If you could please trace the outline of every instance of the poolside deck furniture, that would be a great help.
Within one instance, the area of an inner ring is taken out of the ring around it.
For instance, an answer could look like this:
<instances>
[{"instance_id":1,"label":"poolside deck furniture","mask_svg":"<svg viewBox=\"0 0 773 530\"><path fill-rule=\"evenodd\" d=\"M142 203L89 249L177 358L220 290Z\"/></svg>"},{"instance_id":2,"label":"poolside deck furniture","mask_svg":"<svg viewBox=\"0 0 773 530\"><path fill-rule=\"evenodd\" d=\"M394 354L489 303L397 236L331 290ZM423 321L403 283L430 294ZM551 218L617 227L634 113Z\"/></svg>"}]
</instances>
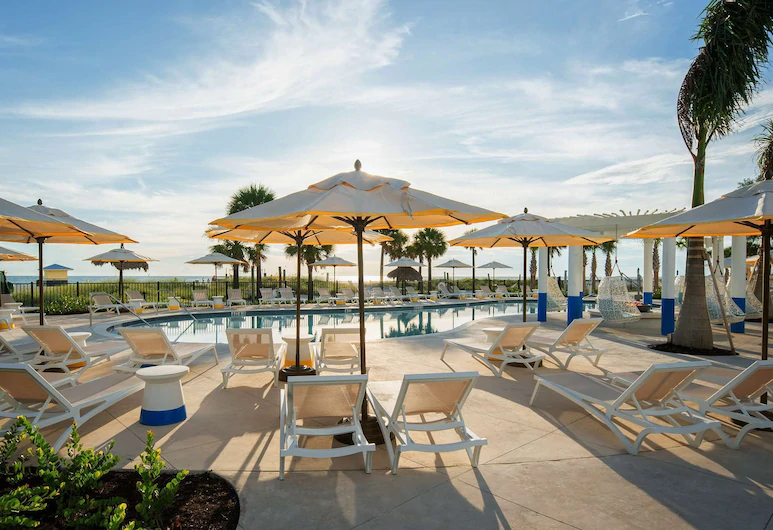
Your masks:
<instances>
[{"instance_id":1,"label":"poolside deck furniture","mask_svg":"<svg viewBox=\"0 0 773 530\"><path fill-rule=\"evenodd\" d=\"M393 301L393 296L387 294L379 287L370 287L367 297L370 301L375 304L379 304Z\"/></svg>"},{"instance_id":2,"label":"poolside deck furniture","mask_svg":"<svg viewBox=\"0 0 773 530\"><path fill-rule=\"evenodd\" d=\"M341 290L341 294L345 302L358 302L359 298L352 288L343 287Z\"/></svg>"},{"instance_id":3,"label":"poolside deck furniture","mask_svg":"<svg viewBox=\"0 0 773 530\"><path fill-rule=\"evenodd\" d=\"M5 294L0 294L0 308L7 309L15 309L15 311L12 315L12 318L20 320L25 324L30 323L26 320L31 317L35 323L39 317L39 307L33 306L25 306L21 303L16 302L12 295L7 293Z\"/></svg>"},{"instance_id":4,"label":"poolside deck furniture","mask_svg":"<svg viewBox=\"0 0 773 530\"><path fill-rule=\"evenodd\" d=\"M153 308L157 313L159 308L160 307L169 307L169 302L165 302L161 301L157 302L150 302L145 299L144 295L137 290L126 290L125 293L129 305L133 308L135 312L141 312L146 308ZM137 306L139 306L140 311L137 311Z\"/></svg>"},{"instance_id":5,"label":"poolside deck furniture","mask_svg":"<svg viewBox=\"0 0 773 530\"><path fill-rule=\"evenodd\" d=\"M529 347L524 348L527 340L541 325L537 322L533 322L508 324L489 344L484 342L446 339L444 348L441 354L442 361L449 347L456 347L470 354L474 358L487 366L497 377L501 377L506 366L512 364L523 364L533 371L537 364L544 359L544 355L534 354ZM498 369L491 361L502 361Z\"/></svg>"},{"instance_id":6,"label":"poolside deck furniture","mask_svg":"<svg viewBox=\"0 0 773 530\"><path fill-rule=\"evenodd\" d=\"M25 325L20 328L39 345L39 352L27 363L38 371L60 369L75 381L79 378L93 365L110 360L114 355L127 350L128 346L121 341L111 341L85 346L83 340L91 334L69 334L60 326L49 326ZM79 366L83 368L76 373L72 373L71 368Z\"/></svg>"},{"instance_id":7,"label":"poolside deck furniture","mask_svg":"<svg viewBox=\"0 0 773 530\"><path fill-rule=\"evenodd\" d=\"M438 296L441 298L454 298L458 299L462 298L462 295L453 292L449 290L445 282L439 282L438 285Z\"/></svg>"},{"instance_id":8,"label":"poolside deck furniture","mask_svg":"<svg viewBox=\"0 0 773 530\"><path fill-rule=\"evenodd\" d=\"M128 309L122 304L116 303L109 294L102 292L89 292L89 319L90 325L93 324L93 316L100 312L120 314L120 309Z\"/></svg>"},{"instance_id":9,"label":"poolside deck furniture","mask_svg":"<svg viewBox=\"0 0 773 530\"><path fill-rule=\"evenodd\" d=\"M505 285L498 285L494 294L496 298L509 299L513 299L517 298L514 293L510 293Z\"/></svg>"},{"instance_id":10,"label":"poolside deck furniture","mask_svg":"<svg viewBox=\"0 0 773 530\"><path fill-rule=\"evenodd\" d=\"M273 328L262 328L258 329L226 329L226 335L231 355L231 361L227 367L221 369L223 380L223 389L227 388L229 379L232 375L270 372L274 373L274 385L278 387L278 374L287 344L283 342L273 343Z\"/></svg>"},{"instance_id":11,"label":"poolside deck furniture","mask_svg":"<svg viewBox=\"0 0 773 530\"><path fill-rule=\"evenodd\" d=\"M417 292L415 288L408 286L406 288L406 292L410 299L415 301L424 300L429 300L430 296L429 295Z\"/></svg>"},{"instance_id":12,"label":"poolside deck furniture","mask_svg":"<svg viewBox=\"0 0 773 530\"><path fill-rule=\"evenodd\" d=\"M132 375L114 374L66 388L57 389L41 374L37 373L32 366L22 363L0 364L0 418L14 419L20 415L26 416L31 423L41 428L67 421L81 425L109 407L134 393L142 388L143 383ZM59 450L70 435L70 430L66 428L63 433L52 445L55 450Z\"/></svg>"},{"instance_id":13,"label":"poolside deck furniture","mask_svg":"<svg viewBox=\"0 0 773 530\"><path fill-rule=\"evenodd\" d=\"M456 286L452 285L448 286L448 287L451 292L458 295L462 298L466 298L471 296L473 295L472 291L464 290L461 289Z\"/></svg>"},{"instance_id":14,"label":"poolside deck furniture","mask_svg":"<svg viewBox=\"0 0 773 530\"><path fill-rule=\"evenodd\" d=\"M184 421L187 417L181 379L190 372L190 368L186 366L174 365L162 365L142 368L136 371L135 377L145 383L139 423L144 425L155 426L170 425Z\"/></svg>"},{"instance_id":15,"label":"poolside deck furniture","mask_svg":"<svg viewBox=\"0 0 773 530\"><path fill-rule=\"evenodd\" d=\"M286 328L283 335L281 337L287 346L284 352L284 358L282 363L282 367L294 366L296 362L296 343L299 338L300 346L298 350L300 357L300 364L312 368L314 367L314 354L312 349L312 345L315 335L303 332L303 330L297 337L295 328Z\"/></svg>"},{"instance_id":16,"label":"poolside deck furniture","mask_svg":"<svg viewBox=\"0 0 773 530\"><path fill-rule=\"evenodd\" d=\"M411 301L411 296L407 294L403 295L397 287L393 286L388 286L387 288L389 296L391 296L394 302L399 300L404 301Z\"/></svg>"},{"instance_id":17,"label":"poolside deck furniture","mask_svg":"<svg viewBox=\"0 0 773 530\"><path fill-rule=\"evenodd\" d=\"M331 303L335 303L335 297L331 295L331 294L327 288L320 287L317 290L318 295L317 300L318 305L324 302Z\"/></svg>"},{"instance_id":18,"label":"poolside deck furniture","mask_svg":"<svg viewBox=\"0 0 773 530\"><path fill-rule=\"evenodd\" d=\"M569 364L574 357L579 356L586 358L593 366L598 367L599 360L606 350L596 348L590 341L588 337L604 319L598 318L582 318L573 320L555 340L533 336L526 341L527 347L535 349L546 354L562 369L568 369ZM568 354L568 358L563 362L557 357L556 353Z\"/></svg>"},{"instance_id":19,"label":"poolside deck furniture","mask_svg":"<svg viewBox=\"0 0 773 530\"><path fill-rule=\"evenodd\" d=\"M377 447L366 440L359 421L359 417L366 389L367 375L337 375L335 376L318 376L288 377L286 388L280 391L280 462L279 479L284 481L285 467L285 459L289 457L334 458L357 454L363 455L366 474L371 472L372 457ZM352 435L352 445L327 449L309 449L301 446L299 438L303 436L331 436ZM300 420L322 418L346 418L350 421L330 426L299 425Z\"/></svg>"},{"instance_id":20,"label":"poolside deck furniture","mask_svg":"<svg viewBox=\"0 0 773 530\"><path fill-rule=\"evenodd\" d=\"M171 364L176 365L187 365L205 353L213 352L216 366L219 361L216 349L214 344L198 343L171 343L162 329L149 327L123 327L118 330L133 352L130 358L126 363L114 367L116 371L129 372L135 372L142 367Z\"/></svg>"},{"instance_id":21,"label":"poolside deck furniture","mask_svg":"<svg viewBox=\"0 0 773 530\"><path fill-rule=\"evenodd\" d=\"M311 344L315 351L315 370L319 376L325 371L354 374L360 372L359 335L359 328L325 328L321 330L320 341Z\"/></svg>"},{"instance_id":22,"label":"poolside deck furniture","mask_svg":"<svg viewBox=\"0 0 773 530\"><path fill-rule=\"evenodd\" d=\"M692 446L699 447L707 430L711 430L721 437L725 437L719 422L706 417L699 412L685 405L679 396L701 371L709 367L710 363L704 361L657 364L653 364L627 387L623 389L602 378L574 372L570 372L547 375L535 375L536 384L530 403L533 407L541 387L548 388L578 405L606 425L621 442L629 454L637 454L642 443L647 436L654 433L679 434ZM616 418L643 428L632 442L624 435L620 427L615 423Z\"/></svg>"},{"instance_id":23,"label":"poolside deck furniture","mask_svg":"<svg viewBox=\"0 0 773 530\"><path fill-rule=\"evenodd\" d=\"M494 298L495 294L489 287L484 285L481 289L477 290L475 293L477 297L482 298Z\"/></svg>"},{"instance_id":24,"label":"poolside deck furniture","mask_svg":"<svg viewBox=\"0 0 773 530\"><path fill-rule=\"evenodd\" d=\"M273 304L279 303L277 297L276 297L272 288L260 288L259 290L260 294L259 305L268 304L275 305Z\"/></svg>"},{"instance_id":25,"label":"poolside deck furniture","mask_svg":"<svg viewBox=\"0 0 773 530\"><path fill-rule=\"evenodd\" d=\"M247 302L243 297L241 289L237 288L236 289L230 288L227 291L227 301L226 303L227 307L231 307L234 305L242 305L246 306Z\"/></svg>"},{"instance_id":26,"label":"poolside deck furniture","mask_svg":"<svg viewBox=\"0 0 773 530\"><path fill-rule=\"evenodd\" d=\"M24 339L16 340L12 340L4 334L0 334L0 362L22 362L32 359L40 350L40 345L29 336Z\"/></svg>"},{"instance_id":27,"label":"poolside deck furniture","mask_svg":"<svg viewBox=\"0 0 773 530\"><path fill-rule=\"evenodd\" d=\"M296 296L291 288L278 288L277 290L279 294L277 301L278 304L287 303L292 304L296 302Z\"/></svg>"},{"instance_id":28,"label":"poolside deck furniture","mask_svg":"<svg viewBox=\"0 0 773 530\"><path fill-rule=\"evenodd\" d=\"M462 409L479 375L476 371L455 373L417 374L405 375L402 381L373 382L368 385L368 396L383 435L390 460L392 474L397 474L401 453L413 451L436 453L463 450L467 452L472 467L477 467L482 446L487 445L487 440L479 437L467 428L462 415ZM449 443L437 443L430 437L430 443L418 443L411 436L419 432L430 433L454 429L461 440ZM395 436L395 448L391 443L390 434ZM409 422L408 417L415 421Z\"/></svg>"},{"instance_id":29,"label":"poolside deck furniture","mask_svg":"<svg viewBox=\"0 0 773 530\"><path fill-rule=\"evenodd\" d=\"M209 299L207 290L192 290L192 297L191 306L195 308L202 307L210 307L214 308L214 302Z\"/></svg>"}]
</instances>

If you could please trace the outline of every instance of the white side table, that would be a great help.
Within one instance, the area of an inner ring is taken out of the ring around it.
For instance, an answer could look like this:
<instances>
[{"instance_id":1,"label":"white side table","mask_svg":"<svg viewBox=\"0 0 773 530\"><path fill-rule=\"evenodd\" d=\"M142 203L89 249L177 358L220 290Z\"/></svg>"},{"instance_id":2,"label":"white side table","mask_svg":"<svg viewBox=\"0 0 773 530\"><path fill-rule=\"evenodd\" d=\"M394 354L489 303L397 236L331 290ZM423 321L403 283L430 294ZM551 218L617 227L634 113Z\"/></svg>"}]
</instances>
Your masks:
<instances>
[{"instance_id":1,"label":"white side table","mask_svg":"<svg viewBox=\"0 0 773 530\"><path fill-rule=\"evenodd\" d=\"M13 321L13 313L17 310L13 309L7 309L3 308L5 309L0 309L0 330L12 329L13 325L12 323Z\"/></svg>"},{"instance_id":2,"label":"white side table","mask_svg":"<svg viewBox=\"0 0 773 530\"><path fill-rule=\"evenodd\" d=\"M224 307L224 297L222 296L214 296L212 297L213 303L213 308L216 309L223 309Z\"/></svg>"},{"instance_id":3,"label":"white side table","mask_svg":"<svg viewBox=\"0 0 773 530\"><path fill-rule=\"evenodd\" d=\"M300 364L306 366L313 368L314 364L310 344L314 337L313 335L302 333L300 335ZM287 345L283 367L286 367L295 365L296 349L296 335L294 331L291 334L289 331L287 335L282 335L282 339Z\"/></svg>"},{"instance_id":4,"label":"white side table","mask_svg":"<svg viewBox=\"0 0 773 530\"><path fill-rule=\"evenodd\" d=\"M154 426L168 425L181 422L187 418L181 380L190 370L188 366L172 365L161 365L138 369L135 375L145 383L140 419L140 424Z\"/></svg>"}]
</instances>

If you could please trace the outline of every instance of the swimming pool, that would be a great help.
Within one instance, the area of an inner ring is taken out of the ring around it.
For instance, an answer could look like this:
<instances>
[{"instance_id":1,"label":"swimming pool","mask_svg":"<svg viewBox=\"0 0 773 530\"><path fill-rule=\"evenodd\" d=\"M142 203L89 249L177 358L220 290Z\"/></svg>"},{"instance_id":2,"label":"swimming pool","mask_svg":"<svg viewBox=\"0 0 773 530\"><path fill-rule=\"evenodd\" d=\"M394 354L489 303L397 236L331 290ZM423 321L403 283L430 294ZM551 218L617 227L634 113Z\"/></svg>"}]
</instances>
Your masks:
<instances>
[{"instance_id":1,"label":"swimming pool","mask_svg":"<svg viewBox=\"0 0 773 530\"><path fill-rule=\"evenodd\" d=\"M468 322L497 316L522 314L522 303L499 302L469 305L409 308L387 308L367 311L365 315L366 338L370 340L428 334L448 331ZM248 312L218 315L196 315L195 322L186 315L149 321L152 326L162 328L171 341L188 342L205 342L226 343L225 329L274 328L279 335L292 334L295 328L295 312L286 310L282 312ZM330 311L321 310L301 314L301 332L317 336L320 329L327 327L356 327L360 323L356 309ZM536 314L537 302L527 302L527 314ZM585 311L594 305L585 303ZM143 324L134 322L125 325L134 326Z\"/></svg>"}]
</instances>

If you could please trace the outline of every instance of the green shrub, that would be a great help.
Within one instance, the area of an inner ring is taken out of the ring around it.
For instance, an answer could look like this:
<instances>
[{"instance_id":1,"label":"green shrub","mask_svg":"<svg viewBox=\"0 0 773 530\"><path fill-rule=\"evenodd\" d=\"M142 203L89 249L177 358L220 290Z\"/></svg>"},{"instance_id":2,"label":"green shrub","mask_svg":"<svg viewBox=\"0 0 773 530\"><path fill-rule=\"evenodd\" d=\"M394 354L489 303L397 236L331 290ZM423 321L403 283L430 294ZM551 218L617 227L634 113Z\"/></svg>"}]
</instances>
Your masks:
<instances>
[{"instance_id":1,"label":"green shrub","mask_svg":"<svg viewBox=\"0 0 773 530\"><path fill-rule=\"evenodd\" d=\"M27 516L27 514L41 511L47 507L47 500L57 494L46 486L31 487L28 485L22 485L1 496L0 497L0 529L31 528L39 526L40 522L32 518Z\"/></svg>"},{"instance_id":2,"label":"green shrub","mask_svg":"<svg viewBox=\"0 0 773 530\"><path fill-rule=\"evenodd\" d=\"M147 431L146 448L140 456L141 462L134 466L141 479L137 484L137 488L143 498L140 503L135 507L145 525L151 525L155 528L162 526L162 514L173 502L181 482L189 474L188 470L181 471L169 482L164 487L159 487L158 480L164 466L161 456L161 449L154 449L154 436L152 431Z\"/></svg>"},{"instance_id":3,"label":"green shrub","mask_svg":"<svg viewBox=\"0 0 773 530\"><path fill-rule=\"evenodd\" d=\"M79 297L68 294L64 294L56 299L46 299L45 308L46 313L52 315L65 315L81 313L87 313L89 302L88 297L81 296Z\"/></svg>"}]
</instances>

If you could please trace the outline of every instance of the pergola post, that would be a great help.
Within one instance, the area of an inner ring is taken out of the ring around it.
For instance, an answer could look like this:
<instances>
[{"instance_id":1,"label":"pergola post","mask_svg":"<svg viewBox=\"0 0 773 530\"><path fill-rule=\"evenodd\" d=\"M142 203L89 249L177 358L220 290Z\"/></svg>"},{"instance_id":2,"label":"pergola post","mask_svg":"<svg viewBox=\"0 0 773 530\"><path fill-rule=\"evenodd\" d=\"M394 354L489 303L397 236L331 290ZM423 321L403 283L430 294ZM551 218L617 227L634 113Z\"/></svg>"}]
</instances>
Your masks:
<instances>
[{"instance_id":1,"label":"pergola post","mask_svg":"<svg viewBox=\"0 0 773 530\"><path fill-rule=\"evenodd\" d=\"M548 247L540 247L538 250L538 309L537 314L539 322L546 322L547 318L547 292L548 288L547 284L548 278Z\"/></svg>"},{"instance_id":2,"label":"pergola post","mask_svg":"<svg viewBox=\"0 0 773 530\"><path fill-rule=\"evenodd\" d=\"M582 274L583 248L580 246L570 246L568 249L568 278L567 301L567 324L578 318L582 318L582 299L583 295Z\"/></svg>"},{"instance_id":3,"label":"pergola post","mask_svg":"<svg viewBox=\"0 0 773 530\"><path fill-rule=\"evenodd\" d=\"M666 336L674 332L675 324L675 294L676 238L664 238L662 248L662 264L661 287L662 291L661 304L661 334Z\"/></svg>"},{"instance_id":4,"label":"pergola post","mask_svg":"<svg viewBox=\"0 0 773 530\"><path fill-rule=\"evenodd\" d=\"M730 294L733 300L740 309L745 311L746 299L746 236L732 236L731 272L732 271L730 282ZM741 321L730 325L731 332L736 333L745 333L745 321Z\"/></svg>"},{"instance_id":5,"label":"pergola post","mask_svg":"<svg viewBox=\"0 0 773 530\"><path fill-rule=\"evenodd\" d=\"M651 239L644 239L642 288L644 304L652 305L653 297L653 281L654 277L653 272L653 257L654 241Z\"/></svg>"}]
</instances>

